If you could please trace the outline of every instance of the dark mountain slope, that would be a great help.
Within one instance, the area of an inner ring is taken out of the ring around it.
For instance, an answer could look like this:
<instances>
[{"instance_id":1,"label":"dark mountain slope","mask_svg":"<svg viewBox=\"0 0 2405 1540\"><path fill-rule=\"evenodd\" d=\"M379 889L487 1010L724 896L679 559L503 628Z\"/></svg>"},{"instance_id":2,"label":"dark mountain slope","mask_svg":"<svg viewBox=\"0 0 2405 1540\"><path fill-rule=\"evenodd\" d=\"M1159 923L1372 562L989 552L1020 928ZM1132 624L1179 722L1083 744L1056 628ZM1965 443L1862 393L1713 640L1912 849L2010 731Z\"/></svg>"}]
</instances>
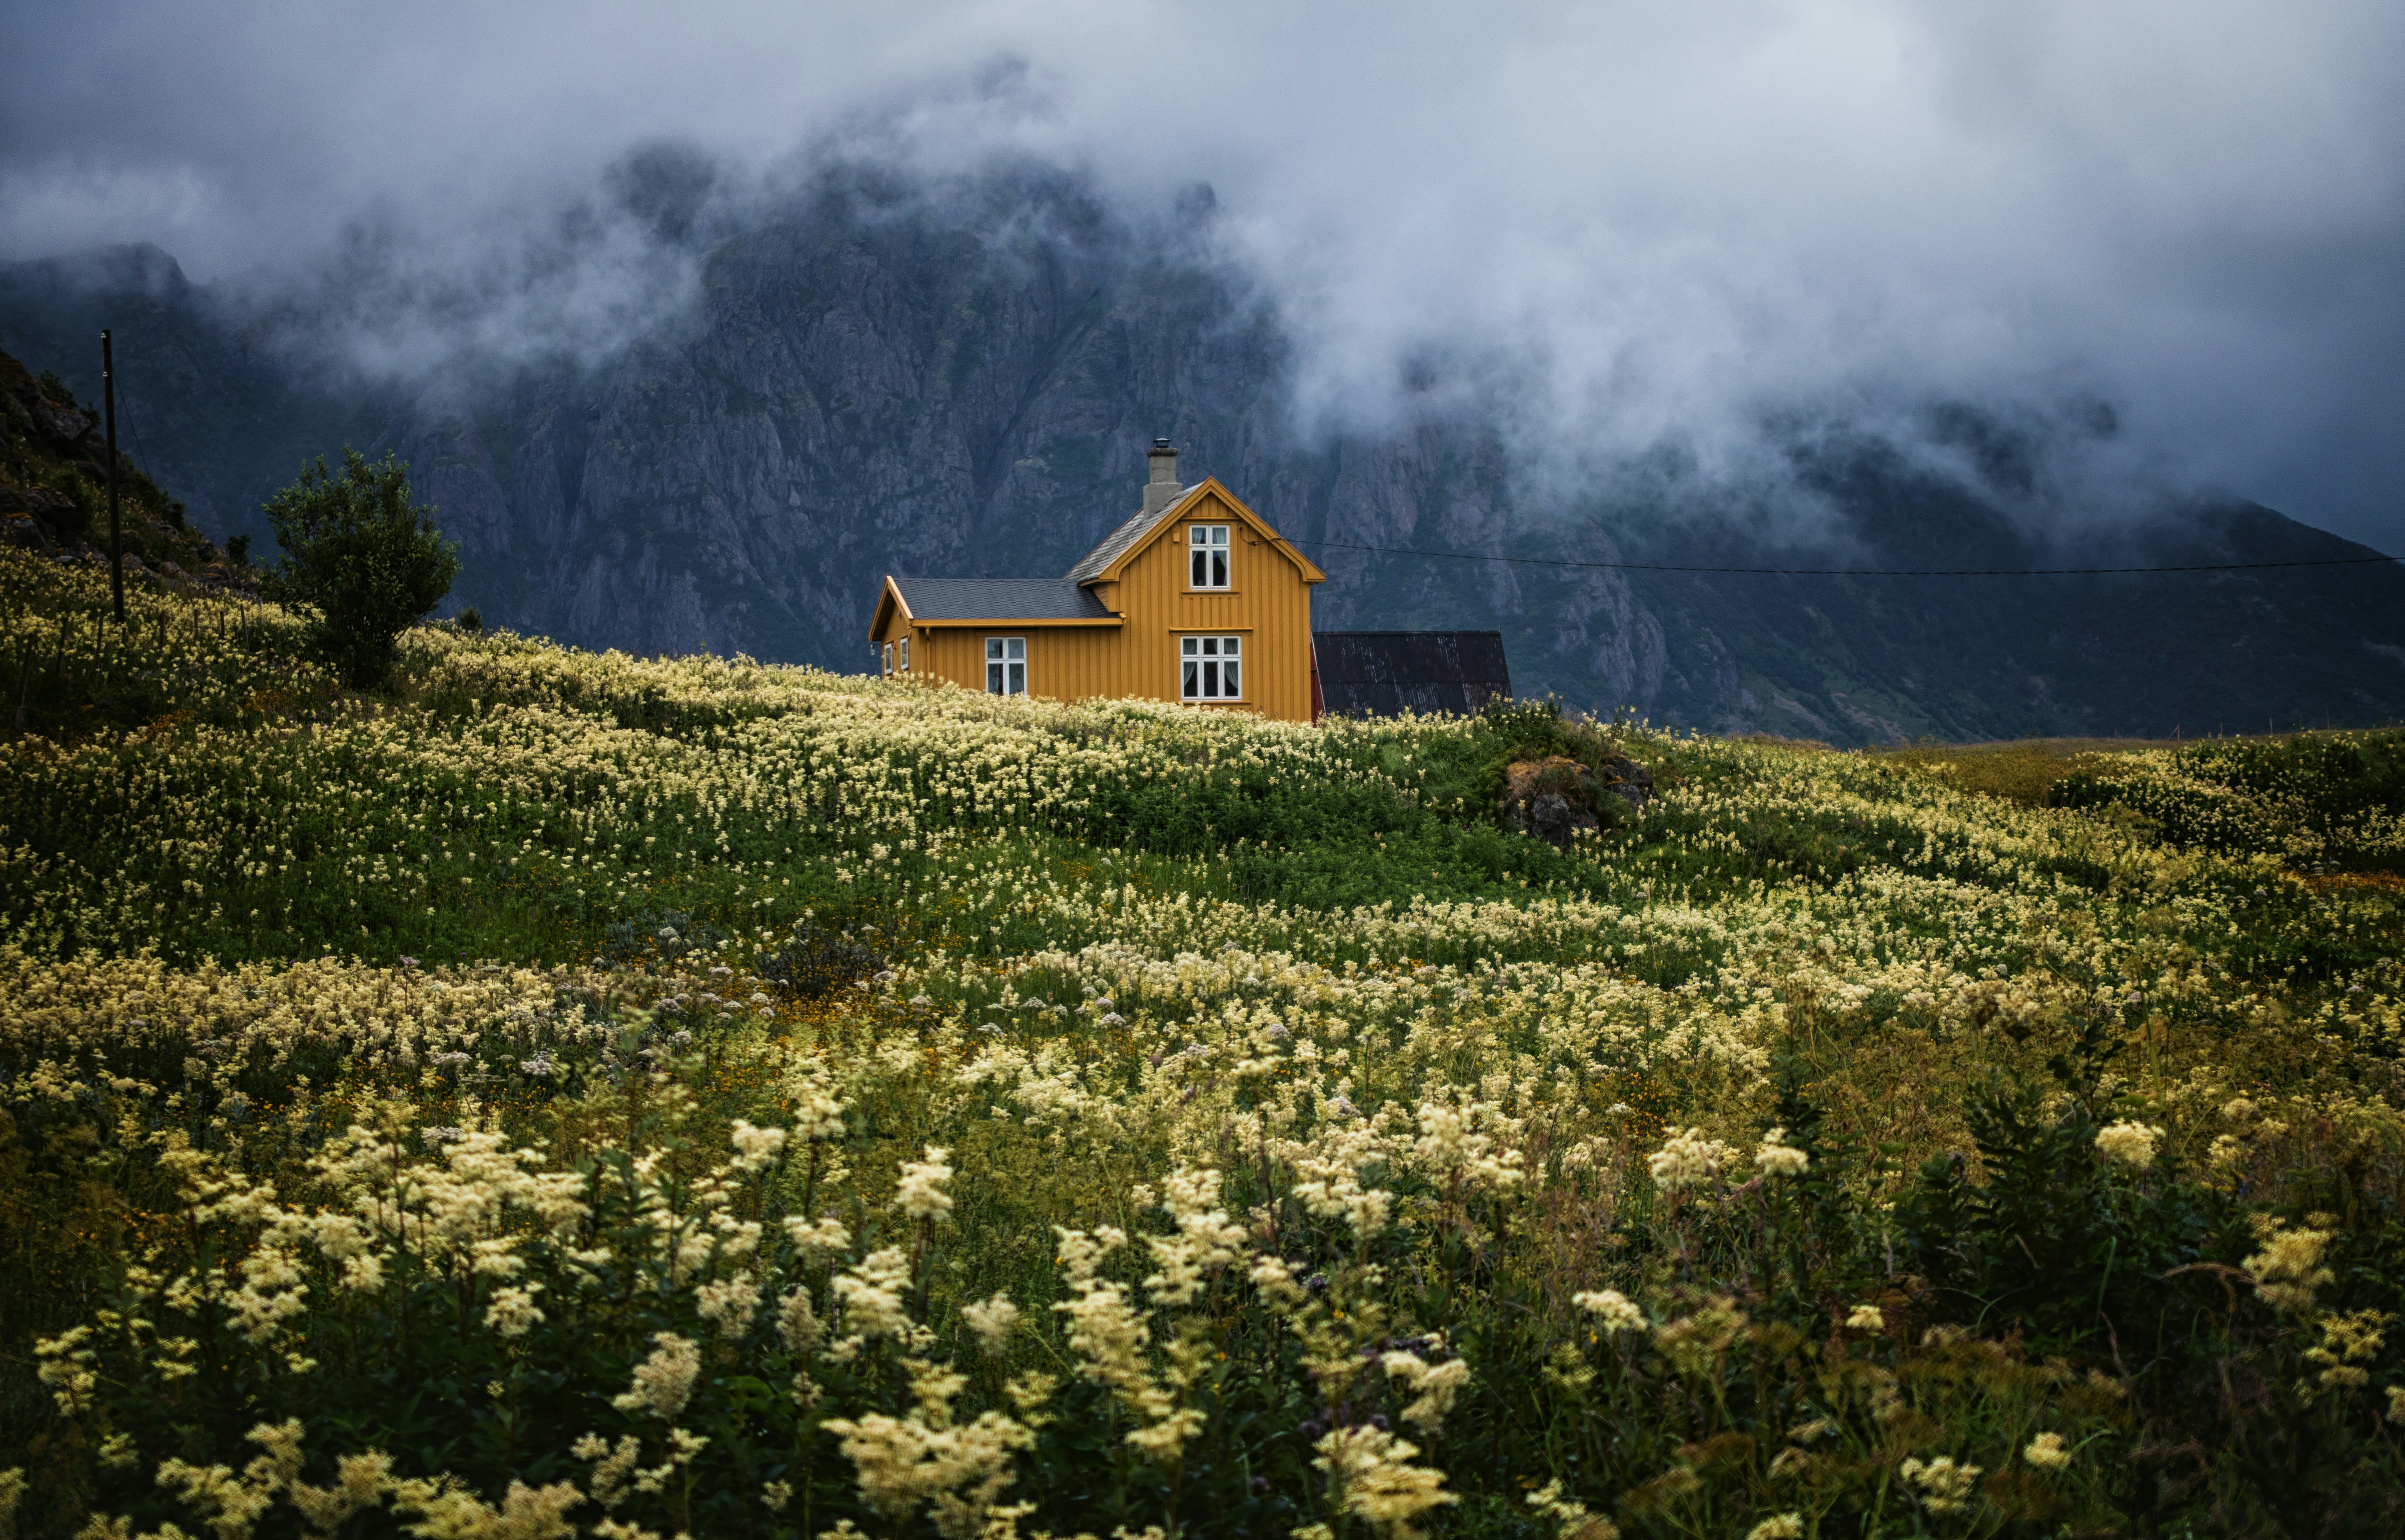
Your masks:
<instances>
[{"instance_id":1,"label":"dark mountain slope","mask_svg":"<svg viewBox=\"0 0 2405 1540\"><path fill-rule=\"evenodd\" d=\"M2182 577L1989 580L1760 578L1428 561L1309 541L1678 566L2090 566L2299 559L2367 553L2260 508L2207 506L2072 541L2043 542L2010 518L2027 459L2005 430L1962 417L1981 439L1969 481L1930 473L1877 441L1799 435L1795 473L1839 512L1835 548L1794 550L1737 519L1671 518L1629 500L1557 504L1526 492L1495 424L1436 413L1379 439L1305 440L1291 426L1288 345L1273 311L1188 244L1192 231L1149 235L1118 221L1073 177L1022 173L940 202L867 174L847 174L708 245L696 301L598 367L558 365L400 392L293 366L309 317L289 307L268 320L195 285L149 247L0 270L0 344L91 391L87 337L112 324L146 461L210 529L260 535L257 504L310 456L346 442L401 453L468 557L457 595L497 621L593 646L715 650L860 668L868 608L885 570L936 576L1056 575L1132 508L1151 437L1176 439L1184 472L1217 474L1322 562L1321 625L1503 629L1520 690L1722 729L1765 729L1844 741L2381 721L2405 712L2405 573L2391 566Z\"/></svg>"},{"instance_id":2,"label":"dark mountain slope","mask_svg":"<svg viewBox=\"0 0 2405 1540\"><path fill-rule=\"evenodd\" d=\"M2034 735L2156 735L2390 721L2405 707L2405 655L2396 649L2405 620L2405 569L2382 564L2233 572L2011 578L1819 578L1643 573L1631 580L1646 604L1662 617L1675 654L1723 647L1743 683L1737 710L1722 722L1779 721L1785 730L1843 741L1920 736L1965 739ZM1854 549L1794 565L1917 568L2187 566L2225 563L2341 561L2377 553L2251 504L2210 504L2183 509L2175 519L2107 529L2076 540L2043 541L2021 531L1958 486L1915 474L1867 447L1831 495L1852 514ZM1761 549L1685 536L1646 541L1639 559L1761 565Z\"/></svg>"},{"instance_id":3,"label":"dark mountain slope","mask_svg":"<svg viewBox=\"0 0 2405 1540\"><path fill-rule=\"evenodd\" d=\"M105 567L111 540L107 494L109 464L100 409L79 401L56 375L35 376L16 358L0 352L0 540L62 561L80 561ZM118 461L118 529L129 578L150 574L169 584L238 581L234 564L189 519L186 506L149 480L120 447Z\"/></svg>"}]
</instances>

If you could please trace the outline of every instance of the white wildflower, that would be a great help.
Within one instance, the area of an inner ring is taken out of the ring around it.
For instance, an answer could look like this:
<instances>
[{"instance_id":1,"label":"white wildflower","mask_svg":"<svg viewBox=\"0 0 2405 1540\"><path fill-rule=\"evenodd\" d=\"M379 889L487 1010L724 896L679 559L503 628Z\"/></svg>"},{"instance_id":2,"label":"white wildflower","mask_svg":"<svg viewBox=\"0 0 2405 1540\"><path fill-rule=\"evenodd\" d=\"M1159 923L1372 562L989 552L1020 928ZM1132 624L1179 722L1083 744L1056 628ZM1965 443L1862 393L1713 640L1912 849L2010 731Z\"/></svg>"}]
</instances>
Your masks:
<instances>
[{"instance_id":1,"label":"white wildflower","mask_svg":"<svg viewBox=\"0 0 2405 1540\"><path fill-rule=\"evenodd\" d=\"M1450 1412L1460 1392L1471 1379L1469 1364L1456 1356L1433 1365L1413 1351L1390 1351L1382 1355L1381 1366L1390 1378L1399 1379L1416 1398L1403 1408L1400 1417L1431 1437L1439 1432L1443 1418ZM1432 1338L1432 1346L1442 1348L1442 1336Z\"/></svg>"},{"instance_id":2,"label":"white wildflower","mask_svg":"<svg viewBox=\"0 0 2405 1540\"><path fill-rule=\"evenodd\" d=\"M815 1312L808 1288L795 1287L779 1301L777 1326L780 1339L788 1351L802 1352L815 1347L823 1337L823 1328Z\"/></svg>"},{"instance_id":3,"label":"white wildflower","mask_svg":"<svg viewBox=\"0 0 2405 1540\"><path fill-rule=\"evenodd\" d=\"M1809 1158L1805 1151L1785 1144L1786 1130L1782 1127L1775 1127L1765 1134L1755 1157L1756 1167L1766 1176L1793 1176L1802 1174L1808 1168Z\"/></svg>"},{"instance_id":4,"label":"white wildflower","mask_svg":"<svg viewBox=\"0 0 2405 1540\"><path fill-rule=\"evenodd\" d=\"M1643 1310L1616 1289L1577 1293L1571 1299L1575 1306L1596 1317L1605 1330L1615 1333L1643 1329L1648 1323Z\"/></svg>"},{"instance_id":5,"label":"white wildflower","mask_svg":"<svg viewBox=\"0 0 2405 1540\"><path fill-rule=\"evenodd\" d=\"M655 1351L634 1369L630 1390L613 1398L612 1405L622 1410L646 1410L664 1421L671 1421L683 1409L702 1364L696 1342L671 1333L659 1333L651 1337Z\"/></svg>"},{"instance_id":6,"label":"white wildflower","mask_svg":"<svg viewBox=\"0 0 2405 1540\"><path fill-rule=\"evenodd\" d=\"M1181 1168L1163 1182L1161 1198L1177 1227L1172 1236L1149 1238L1148 1248L1160 1269L1143 1281L1154 1305L1183 1306L1195 1300L1206 1277L1238 1259L1245 1234L1216 1203L1221 1186L1217 1170L1192 1170Z\"/></svg>"},{"instance_id":7,"label":"white wildflower","mask_svg":"<svg viewBox=\"0 0 2405 1540\"><path fill-rule=\"evenodd\" d=\"M885 1248L874 1253L832 1281L833 1295L844 1312L843 1327L851 1334L870 1338L884 1337L901 1338L909 1335L912 1325L904 1300L910 1283L911 1268L907 1253L899 1248Z\"/></svg>"},{"instance_id":8,"label":"white wildflower","mask_svg":"<svg viewBox=\"0 0 2405 1540\"><path fill-rule=\"evenodd\" d=\"M1409 1463L1419 1453L1417 1447L1372 1425L1358 1425L1331 1431L1318 1440L1314 1466L1328 1474L1331 1500L1343 1511L1365 1520L1382 1540L1416 1540L1425 1533L1420 1522L1437 1508L1458 1502L1457 1495L1442 1490L1443 1473Z\"/></svg>"},{"instance_id":9,"label":"white wildflower","mask_svg":"<svg viewBox=\"0 0 2405 1540\"><path fill-rule=\"evenodd\" d=\"M506 1286L496 1291L484 1316L484 1323L504 1338L516 1338L545 1319L544 1312L534 1305L533 1295L544 1288L543 1284L536 1282L524 1285Z\"/></svg>"},{"instance_id":10,"label":"white wildflower","mask_svg":"<svg viewBox=\"0 0 2405 1540\"><path fill-rule=\"evenodd\" d=\"M2243 1259L2242 1267L2256 1282L2260 1295L2273 1305L2301 1312L2313 1305L2314 1289L2334 1281L2334 1272L2323 1264L2326 1251L2336 1236L2334 1231L2316 1229L2289 1229L2275 1219L2268 1221L2261 1236L2261 1250Z\"/></svg>"},{"instance_id":11,"label":"white wildflower","mask_svg":"<svg viewBox=\"0 0 2405 1540\"><path fill-rule=\"evenodd\" d=\"M1981 1466L1957 1463L1950 1456L1941 1456L1925 1463L1916 1458L1906 1459L1898 1472L1907 1483L1919 1489L1923 1505L1933 1514L1942 1515L1961 1511L1968 1506L1975 1483L1983 1471Z\"/></svg>"},{"instance_id":12,"label":"white wildflower","mask_svg":"<svg viewBox=\"0 0 2405 1540\"><path fill-rule=\"evenodd\" d=\"M1000 1357L1006 1351L1009 1338L1021 1316L1020 1309L1006 1294L997 1293L986 1300L963 1307L961 1313L988 1356Z\"/></svg>"},{"instance_id":13,"label":"white wildflower","mask_svg":"<svg viewBox=\"0 0 2405 1540\"><path fill-rule=\"evenodd\" d=\"M2109 1125L2098 1133L2094 1144L2108 1162L2145 1171L2153 1164L2157 1144L2162 1137L2162 1129L2125 1119Z\"/></svg>"},{"instance_id":14,"label":"white wildflower","mask_svg":"<svg viewBox=\"0 0 2405 1540\"><path fill-rule=\"evenodd\" d=\"M774 1164L787 1141L789 1130L780 1127L757 1127L738 1117L733 1123L732 1142L737 1153L729 1164L737 1170L748 1174L766 1169Z\"/></svg>"},{"instance_id":15,"label":"white wildflower","mask_svg":"<svg viewBox=\"0 0 2405 1540\"><path fill-rule=\"evenodd\" d=\"M731 1277L700 1285L696 1291L696 1308L701 1319L717 1326L722 1337L730 1341L741 1337L750 1328L762 1298L758 1281L749 1273L738 1273Z\"/></svg>"},{"instance_id":16,"label":"white wildflower","mask_svg":"<svg viewBox=\"0 0 2405 1540\"><path fill-rule=\"evenodd\" d=\"M1591 1514L1584 1505L1563 1496L1561 1480L1556 1479L1526 1494L1527 1505L1555 1523L1555 1540L1618 1540L1619 1528L1606 1518Z\"/></svg>"},{"instance_id":17,"label":"white wildflower","mask_svg":"<svg viewBox=\"0 0 2405 1540\"><path fill-rule=\"evenodd\" d=\"M923 1221L949 1219L954 1200L942 1187L954 1174L949 1163L949 1150L931 1145L925 1147L923 1162L901 1162L901 1179L894 1197L894 1206L907 1218Z\"/></svg>"},{"instance_id":18,"label":"white wildflower","mask_svg":"<svg viewBox=\"0 0 2405 1540\"><path fill-rule=\"evenodd\" d=\"M1725 1143L1707 1139L1699 1127L1672 1133L1661 1148L1647 1158L1649 1170L1654 1182L1667 1194L1711 1185L1731 1153Z\"/></svg>"},{"instance_id":19,"label":"white wildflower","mask_svg":"<svg viewBox=\"0 0 2405 1540\"><path fill-rule=\"evenodd\" d=\"M806 1263L815 1263L839 1256L851 1248L851 1239L848 1227L840 1221L828 1217L813 1222L797 1216L789 1216L782 1222L787 1237Z\"/></svg>"}]
</instances>

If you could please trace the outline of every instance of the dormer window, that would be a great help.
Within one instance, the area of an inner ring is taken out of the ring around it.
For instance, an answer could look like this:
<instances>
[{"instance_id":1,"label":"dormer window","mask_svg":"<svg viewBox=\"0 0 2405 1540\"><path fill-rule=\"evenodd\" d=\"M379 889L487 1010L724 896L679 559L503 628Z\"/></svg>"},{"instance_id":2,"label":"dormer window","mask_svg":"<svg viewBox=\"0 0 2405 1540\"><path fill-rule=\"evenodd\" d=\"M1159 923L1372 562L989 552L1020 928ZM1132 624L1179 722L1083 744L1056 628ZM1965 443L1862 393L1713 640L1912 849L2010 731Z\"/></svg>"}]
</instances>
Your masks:
<instances>
[{"instance_id":1,"label":"dormer window","mask_svg":"<svg viewBox=\"0 0 2405 1540\"><path fill-rule=\"evenodd\" d=\"M1224 525L1189 525L1189 588L1197 590L1225 590L1231 588L1230 567L1230 526Z\"/></svg>"}]
</instances>

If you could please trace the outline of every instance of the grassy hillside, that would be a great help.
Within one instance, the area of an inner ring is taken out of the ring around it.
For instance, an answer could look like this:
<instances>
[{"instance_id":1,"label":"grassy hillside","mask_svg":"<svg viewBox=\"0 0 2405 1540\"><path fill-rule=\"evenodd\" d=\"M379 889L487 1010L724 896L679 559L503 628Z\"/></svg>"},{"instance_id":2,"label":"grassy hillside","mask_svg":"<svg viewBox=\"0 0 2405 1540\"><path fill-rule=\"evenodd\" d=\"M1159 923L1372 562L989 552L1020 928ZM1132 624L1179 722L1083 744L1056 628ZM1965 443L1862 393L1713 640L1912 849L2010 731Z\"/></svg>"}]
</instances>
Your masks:
<instances>
[{"instance_id":1,"label":"grassy hillside","mask_svg":"<svg viewBox=\"0 0 2405 1540\"><path fill-rule=\"evenodd\" d=\"M2093 750L1990 793L1962 755L1899 760L1564 720L1538 708L1310 729L1130 703L1059 707L702 657L647 662L432 626L413 633L389 695L336 692L272 607L146 592L136 626L99 626L105 579L0 554L10 657L35 656L43 715L0 748L0 1439L21 1533L509 1535L1696 1535L2387 1533L2404 1518L2404 860L2396 735ZM1556 847L1498 816L1509 764L1555 755L1598 769L1623 754L1651 768L1656 795L1638 812L1557 767L1599 826ZM74 664L40 661L63 623Z\"/></svg>"},{"instance_id":2,"label":"grassy hillside","mask_svg":"<svg viewBox=\"0 0 2405 1540\"><path fill-rule=\"evenodd\" d=\"M99 408L85 405L54 375L33 376L18 359L0 352L0 541L63 561L105 561L110 539L106 498L108 460ZM205 579L224 582L237 574L220 551L188 521L184 505L156 485L121 449L118 457L120 529L130 569L182 587Z\"/></svg>"}]
</instances>

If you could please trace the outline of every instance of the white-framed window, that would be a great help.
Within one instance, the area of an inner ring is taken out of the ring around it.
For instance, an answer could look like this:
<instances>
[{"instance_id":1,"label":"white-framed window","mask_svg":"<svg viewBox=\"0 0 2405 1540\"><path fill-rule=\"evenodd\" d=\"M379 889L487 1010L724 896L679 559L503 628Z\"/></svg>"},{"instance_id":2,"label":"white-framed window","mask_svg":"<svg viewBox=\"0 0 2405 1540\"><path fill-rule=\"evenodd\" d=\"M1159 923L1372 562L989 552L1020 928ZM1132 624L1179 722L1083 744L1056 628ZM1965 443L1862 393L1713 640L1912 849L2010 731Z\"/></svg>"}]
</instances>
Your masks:
<instances>
[{"instance_id":1,"label":"white-framed window","mask_svg":"<svg viewBox=\"0 0 2405 1540\"><path fill-rule=\"evenodd\" d=\"M910 640L905 637L896 643L897 660L897 671L907 673L911 669L910 654L911 645Z\"/></svg>"},{"instance_id":2,"label":"white-framed window","mask_svg":"<svg viewBox=\"0 0 2405 1540\"><path fill-rule=\"evenodd\" d=\"M1242 699L1241 657L1241 637L1236 636L1188 636L1180 637L1181 699L1188 701L1233 700Z\"/></svg>"},{"instance_id":3,"label":"white-framed window","mask_svg":"<svg viewBox=\"0 0 2405 1540\"><path fill-rule=\"evenodd\" d=\"M895 647L891 641L882 647L882 672L889 677L895 672Z\"/></svg>"},{"instance_id":4,"label":"white-framed window","mask_svg":"<svg viewBox=\"0 0 2405 1540\"><path fill-rule=\"evenodd\" d=\"M1230 542L1230 525L1189 525L1189 587L1198 590L1217 590L1231 588Z\"/></svg>"},{"instance_id":5,"label":"white-framed window","mask_svg":"<svg viewBox=\"0 0 2405 1540\"><path fill-rule=\"evenodd\" d=\"M987 693L1006 695L1027 693L1026 644L1024 637L988 637L985 642Z\"/></svg>"}]
</instances>

